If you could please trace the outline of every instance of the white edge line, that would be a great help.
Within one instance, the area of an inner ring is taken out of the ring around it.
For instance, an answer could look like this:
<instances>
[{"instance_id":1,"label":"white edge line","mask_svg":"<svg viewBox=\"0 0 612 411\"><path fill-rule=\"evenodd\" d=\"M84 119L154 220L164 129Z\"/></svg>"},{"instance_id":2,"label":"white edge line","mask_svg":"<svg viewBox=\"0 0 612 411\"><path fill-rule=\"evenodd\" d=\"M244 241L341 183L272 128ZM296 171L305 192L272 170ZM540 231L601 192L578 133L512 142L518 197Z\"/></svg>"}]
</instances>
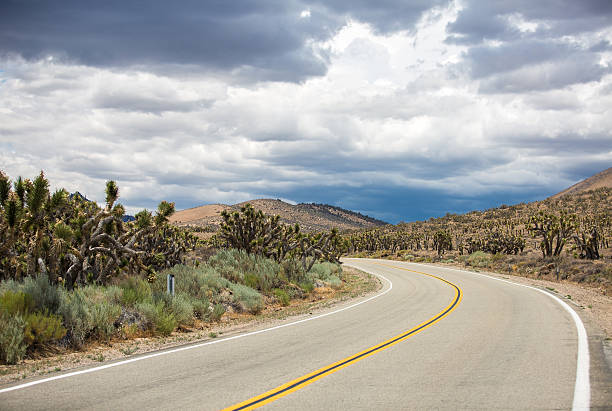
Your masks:
<instances>
[{"instance_id":1,"label":"white edge line","mask_svg":"<svg viewBox=\"0 0 612 411\"><path fill-rule=\"evenodd\" d=\"M550 297L559 303L570 315L574 321L577 330L578 342L576 376L572 409L576 411L581 410L590 410L590 374L589 376L590 360L587 333L584 324L576 312L565 302L558 297L544 290L532 286L516 283L511 281L490 276L485 274L469 271L443 267L433 266L415 263L409 263L431 268L432 267L482 276L494 280L503 282L514 285L532 289Z\"/></svg>"},{"instance_id":2,"label":"white edge line","mask_svg":"<svg viewBox=\"0 0 612 411\"><path fill-rule=\"evenodd\" d=\"M70 377L94 372L147 359L202 347L263 333L325 317L331 315L353 308L382 296L392 290L393 286L392 282L382 275L369 272L371 274L381 278L389 283L389 288L382 292L357 303L351 305L337 310L285 324L234 336L222 339L191 345L141 356L96 367L37 380L22 384L5 388L0 390L0 394L29 387L40 384ZM359 268L360 270L368 272L369 271Z\"/></svg>"}]
</instances>

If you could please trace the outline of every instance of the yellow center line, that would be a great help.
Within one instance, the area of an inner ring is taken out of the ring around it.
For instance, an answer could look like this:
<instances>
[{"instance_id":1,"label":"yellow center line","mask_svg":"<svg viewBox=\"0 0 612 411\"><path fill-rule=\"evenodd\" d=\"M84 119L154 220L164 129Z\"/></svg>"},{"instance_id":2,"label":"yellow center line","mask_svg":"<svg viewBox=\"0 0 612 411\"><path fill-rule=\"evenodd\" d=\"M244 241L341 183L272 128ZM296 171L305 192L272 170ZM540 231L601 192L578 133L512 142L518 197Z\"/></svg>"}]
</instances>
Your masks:
<instances>
[{"instance_id":1,"label":"yellow center line","mask_svg":"<svg viewBox=\"0 0 612 411\"><path fill-rule=\"evenodd\" d=\"M451 303L440 312L424 322L411 329L381 343L366 349L360 352L281 385L262 394L226 408L223 410L249 410L257 408L274 401L300 389L326 376L336 372L343 368L362 360L376 353L384 350L394 345L407 339L433 325L445 317L457 307L461 301L462 297L462 291L458 286L438 276L405 268L376 262L371 262L374 264L424 275L434 278L448 284L454 288L455 294Z\"/></svg>"}]
</instances>

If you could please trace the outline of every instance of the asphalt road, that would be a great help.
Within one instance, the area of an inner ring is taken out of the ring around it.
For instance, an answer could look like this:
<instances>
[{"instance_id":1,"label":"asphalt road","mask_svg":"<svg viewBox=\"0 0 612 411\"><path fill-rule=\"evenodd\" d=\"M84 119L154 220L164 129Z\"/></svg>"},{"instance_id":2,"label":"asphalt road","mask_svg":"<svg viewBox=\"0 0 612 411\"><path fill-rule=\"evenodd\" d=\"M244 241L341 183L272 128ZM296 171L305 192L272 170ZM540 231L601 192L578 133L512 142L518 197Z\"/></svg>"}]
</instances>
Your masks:
<instances>
[{"instance_id":1,"label":"asphalt road","mask_svg":"<svg viewBox=\"0 0 612 411\"><path fill-rule=\"evenodd\" d=\"M277 409L571 409L575 392L589 400L589 386L576 389L578 341L577 327L571 315L562 305L542 292L466 272L397 262L349 259L346 264L383 276L383 288L377 296L347 303L332 310L350 307L339 312L267 331L166 353L152 357L137 357L130 363L110 363L109 367L23 387L7 392L0 386L0 409L105 409L219 409L243 402L281 386L279 394L272 393L265 408Z\"/></svg>"}]
</instances>

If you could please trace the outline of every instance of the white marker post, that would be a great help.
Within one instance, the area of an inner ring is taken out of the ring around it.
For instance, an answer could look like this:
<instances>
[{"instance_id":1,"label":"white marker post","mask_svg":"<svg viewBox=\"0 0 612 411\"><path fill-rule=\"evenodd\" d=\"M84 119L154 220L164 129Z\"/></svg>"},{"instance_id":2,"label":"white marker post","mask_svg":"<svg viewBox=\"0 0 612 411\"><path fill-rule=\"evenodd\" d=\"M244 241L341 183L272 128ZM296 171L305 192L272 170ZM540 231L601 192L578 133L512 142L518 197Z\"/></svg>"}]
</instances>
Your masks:
<instances>
[{"instance_id":1,"label":"white marker post","mask_svg":"<svg viewBox=\"0 0 612 411\"><path fill-rule=\"evenodd\" d=\"M175 284L174 279L174 275L170 274L168 274L167 277L167 293L171 295L172 296L174 296Z\"/></svg>"}]
</instances>

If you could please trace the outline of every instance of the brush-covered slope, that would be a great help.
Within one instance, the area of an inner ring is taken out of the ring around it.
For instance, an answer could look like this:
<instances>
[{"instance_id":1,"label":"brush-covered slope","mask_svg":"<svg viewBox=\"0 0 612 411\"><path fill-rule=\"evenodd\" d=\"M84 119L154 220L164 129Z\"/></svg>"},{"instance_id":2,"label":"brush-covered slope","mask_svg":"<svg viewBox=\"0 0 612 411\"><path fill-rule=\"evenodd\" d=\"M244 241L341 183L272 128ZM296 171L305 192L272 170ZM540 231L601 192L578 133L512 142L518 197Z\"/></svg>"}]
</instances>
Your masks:
<instances>
[{"instance_id":1,"label":"brush-covered slope","mask_svg":"<svg viewBox=\"0 0 612 411\"><path fill-rule=\"evenodd\" d=\"M216 231L222 222L221 214L222 210L238 210L247 203L269 215L279 215L282 222L289 224L299 223L303 231L317 231L328 230L334 227L342 231L369 228L385 225L385 222L348 210L325 204L302 204L293 205L277 199L257 199L233 205L226 205L220 204L206 205L176 212L171 218L171 222L178 225L188 225L204 227L211 231Z\"/></svg>"}]
</instances>

